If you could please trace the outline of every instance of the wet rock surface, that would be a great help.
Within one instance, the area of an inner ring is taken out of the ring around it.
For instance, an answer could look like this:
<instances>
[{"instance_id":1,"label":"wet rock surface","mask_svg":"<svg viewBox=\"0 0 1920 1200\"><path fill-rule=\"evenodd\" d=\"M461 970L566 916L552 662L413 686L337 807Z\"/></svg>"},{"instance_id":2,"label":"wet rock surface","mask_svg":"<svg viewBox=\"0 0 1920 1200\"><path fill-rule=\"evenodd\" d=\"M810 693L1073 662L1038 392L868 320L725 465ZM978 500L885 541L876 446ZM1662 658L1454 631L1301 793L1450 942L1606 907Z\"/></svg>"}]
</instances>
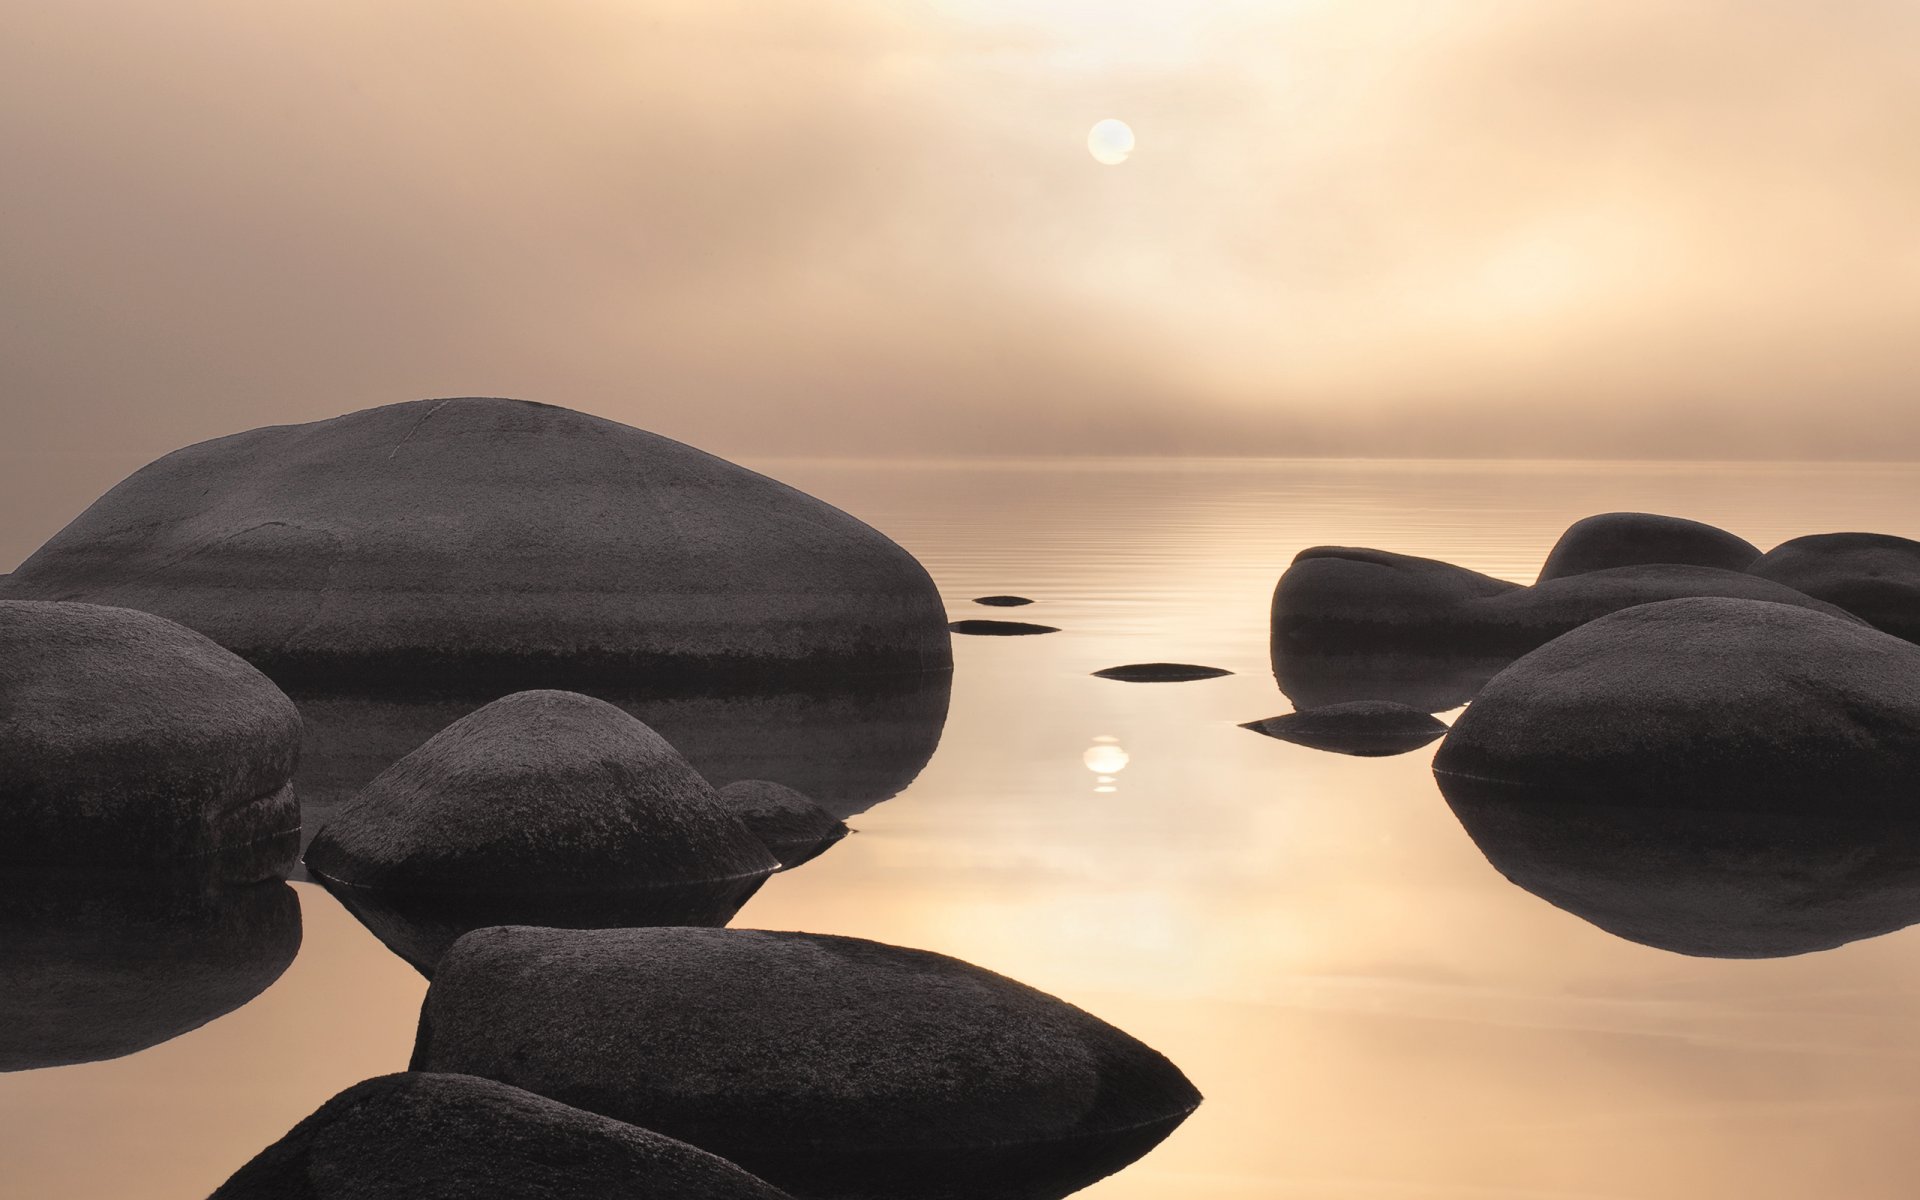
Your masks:
<instances>
[{"instance_id":1,"label":"wet rock surface","mask_svg":"<svg viewBox=\"0 0 1920 1200\"><path fill-rule=\"evenodd\" d=\"M781 1200L781 1192L730 1163L673 1139L488 1080L463 1075L406 1073L374 1078L344 1090L241 1168L214 1193L213 1200L612 1200L619 1197L658 1197L662 1200Z\"/></svg>"},{"instance_id":2,"label":"wet rock surface","mask_svg":"<svg viewBox=\"0 0 1920 1200\"><path fill-rule=\"evenodd\" d=\"M476 1073L654 1129L721 1154L798 1195L915 1196L1059 1196L1112 1172L1158 1142L1199 1103L1199 1095L1170 1062L1120 1031L1052 997L945 956L850 938L745 930L653 929L586 932L502 927L469 933L444 959L423 1008L414 1069Z\"/></svg>"},{"instance_id":3,"label":"wet rock surface","mask_svg":"<svg viewBox=\"0 0 1920 1200\"><path fill-rule=\"evenodd\" d=\"M266 427L190 446L149 464L107 493L0 582L0 599L80 599L154 612L201 632L254 662L283 684L374 690L428 678L499 689L616 684L631 679L708 681L947 669L952 664L942 603L924 569L896 543L843 512L787 486L670 439L565 408L492 397L395 404L305 424Z\"/></svg>"},{"instance_id":4,"label":"wet rock surface","mask_svg":"<svg viewBox=\"0 0 1920 1200\"><path fill-rule=\"evenodd\" d=\"M1445 735L1447 726L1425 711L1390 701L1364 700L1308 709L1243 724L1243 728L1310 748L1363 757L1382 757L1405 753L1423 747Z\"/></svg>"},{"instance_id":5,"label":"wet rock surface","mask_svg":"<svg viewBox=\"0 0 1920 1200\"><path fill-rule=\"evenodd\" d=\"M0 866L161 868L283 838L300 827L299 807L290 786L302 734L294 705L265 677L239 658L189 629L146 613L88 604L0 601L0 854Z\"/></svg>"}]
</instances>

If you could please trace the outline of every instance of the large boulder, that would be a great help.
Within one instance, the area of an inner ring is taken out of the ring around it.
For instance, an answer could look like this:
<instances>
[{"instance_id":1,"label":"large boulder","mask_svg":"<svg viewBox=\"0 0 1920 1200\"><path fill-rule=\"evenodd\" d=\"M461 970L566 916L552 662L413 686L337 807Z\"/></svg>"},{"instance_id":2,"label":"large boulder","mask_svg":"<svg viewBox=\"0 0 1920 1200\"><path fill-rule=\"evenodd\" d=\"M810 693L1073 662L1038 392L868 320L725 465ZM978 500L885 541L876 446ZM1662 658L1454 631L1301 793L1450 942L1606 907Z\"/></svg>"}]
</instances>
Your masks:
<instances>
[{"instance_id":1,"label":"large boulder","mask_svg":"<svg viewBox=\"0 0 1920 1200\"><path fill-rule=\"evenodd\" d=\"M277 880L232 887L196 872L186 877L156 878L146 872L92 877L10 878L0 882L0 1072L55 1067L122 1057L178 1037L246 1004L273 983L293 961L301 943L300 907L294 889Z\"/></svg>"},{"instance_id":2,"label":"large boulder","mask_svg":"<svg viewBox=\"0 0 1920 1200\"><path fill-rule=\"evenodd\" d=\"M1442 790L1545 806L1574 802L1644 808L1805 815L1908 817L1920 812L1920 648L1853 621L1804 607L1732 598L1692 598L1638 606L1594 621L1523 657L1493 679L1452 727L1433 763Z\"/></svg>"},{"instance_id":3,"label":"large boulder","mask_svg":"<svg viewBox=\"0 0 1920 1200\"><path fill-rule=\"evenodd\" d=\"M1882 630L1910 641L1920 642L1920 542L1889 535L1857 532L1814 535L1792 539L1774 548L1747 568L1751 574L1788 586L1849 611Z\"/></svg>"},{"instance_id":4,"label":"large boulder","mask_svg":"<svg viewBox=\"0 0 1920 1200\"><path fill-rule=\"evenodd\" d=\"M716 797L707 782L660 736L614 705L569 691L527 691L504 697L453 723L376 778L364 791L340 807L315 837L305 857L311 870L335 882L361 888L409 892L500 893L604 892L713 883L758 883L780 864Z\"/></svg>"},{"instance_id":5,"label":"large boulder","mask_svg":"<svg viewBox=\"0 0 1920 1200\"><path fill-rule=\"evenodd\" d=\"M0 601L0 870L55 866L157 868L269 844L285 844L285 854L259 863L258 879L286 873L301 816L290 782L300 746L301 723L292 703L260 672L198 633L147 613L88 604Z\"/></svg>"},{"instance_id":6,"label":"large boulder","mask_svg":"<svg viewBox=\"0 0 1920 1200\"><path fill-rule=\"evenodd\" d=\"M1550 552L1536 581L1541 582L1614 567L1656 564L1690 565L1742 571L1761 556L1758 548L1734 534L1704 523L1677 517L1635 512L1614 512L1587 517L1569 526Z\"/></svg>"},{"instance_id":7,"label":"large boulder","mask_svg":"<svg viewBox=\"0 0 1920 1200\"><path fill-rule=\"evenodd\" d=\"M730 1163L676 1140L492 1081L463 1075L410 1073L376 1077L342 1091L240 1169L214 1193L213 1200L607 1200L648 1197L663 1200L780 1200L781 1192Z\"/></svg>"},{"instance_id":8,"label":"large boulder","mask_svg":"<svg viewBox=\"0 0 1920 1200\"><path fill-rule=\"evenodd\" d=\"M718 789L716 798L758 837L785 869L796 867L815 858L850 833L847 825L794 788L769 780L737 780Z\"/></svg>"},{"instance_id":9,"label":"large boulder","mask_svg":"<svg viewBox=\"0 0 1920 1200\"><path fill-rule=\"evenodd\" d=\"M151 611L196 629L253 661L283 683L375 686L426 681L580 687L599 682L795 678L944 669L952 664L943 605L924 569L893 541L837 509L787 486L667 438L564 408L504 399L468 398L394 404L308 424L266 427L191 446L151 463L115 487L0 582L0 598L83 600Z\"/></svg>"},{"instance_id":10,"label":"large boulder","mask_svg":"<svg viewBox=\"0 0 1920 1200\"><path fill-rule=\"evenodd\" d=\"M468 934L443 960L423 1007L413 1069L478 1074L662 1132L726 1157L796 1194L876 1197L1061 1196L1117 1169L1152 1147L1192 1111L1200 1097L1171 1062L1118 1030L1051 996L945 956L856 939L796 933L681 928L587 931L497 927Z\"/></svg>"}]
</instances>

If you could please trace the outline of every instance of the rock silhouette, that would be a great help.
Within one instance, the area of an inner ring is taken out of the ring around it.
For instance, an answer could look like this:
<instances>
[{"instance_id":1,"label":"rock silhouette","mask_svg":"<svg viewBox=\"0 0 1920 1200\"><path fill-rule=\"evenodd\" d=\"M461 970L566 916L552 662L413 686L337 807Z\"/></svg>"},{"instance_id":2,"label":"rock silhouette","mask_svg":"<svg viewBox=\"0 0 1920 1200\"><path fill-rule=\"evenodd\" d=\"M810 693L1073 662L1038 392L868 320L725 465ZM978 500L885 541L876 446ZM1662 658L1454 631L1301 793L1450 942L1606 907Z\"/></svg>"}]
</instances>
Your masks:
<instances>
[{"instance_id":1,"label":"rock silhouette","mask_svg":"<svg viewBox=\"0 0 1920 1200\"><path fill-rule=\"evenodd\" d=\"M950 623L948 628L954 633L977 636L1024 636L1059 632L1057 627L1034 623L985 619L967 619Z\"/></svg>"},{"instance_id":2,"label":"rock silhouette","mask_svg":"<svg viewBox=\"0 0 1920 1200\"><path fill-rule=\"evenodd\" d=\"M741 779L717 790L717 799L743 823L762 842L785 869L791 869L817 857L848 834L847 826L800 792L774 781Z\"/></svg>"},{"instance_id":3,"label":"rock silhouette","mask_svg":"<svg viewBox=\"0 0 1920 1200\"><path fill-rule=\"evenodd\" d=\"M1171 682L1194 681L1225 676L1233 673L1224 669L1194 664L1154 662L1121 665L1092 672L1098 677L1128 682Z\"/></svg>"},{"instance_id":4,"label":"rock silhouette","mask_svg":"<svg viewBox=\"0 0 1920 1200\"><path fill-rule=\"evenodd\" d=\"M1299 711L1368 700L1395 703L1426 713L1444 712L1468 703L1486 682L1512 661L1512 655L1496 652L1448 652L1440 645L1425 653L1390 647L1343 647L1327 650L1275 638L1272 644L1272 666L1278 686Z\"/></svg>"},{"instance_id":5,"label":"rock silhouette","mask_svg":"<svg viewBox=\"0 0 1920 1200\"><path fill-rule=\"evenodd\" d=\"M1029 605L1035 602L1029 598L1015 595L991 595L975 598L972 602L980 605L994 607L1015 607Z\"/></svg>"},{"instance_id":6,"label":"rock silhouette","mask_svg":"<svg viewBox=\"0 0 1920 1200\"><path fill-rule=\"evenodd\" d=\"M248 1163L214 1193L213 1200L603 1200L619 1197L658 1197L669 1200L779 1200L783 1193L726 1161L672 1139L492 1081L463 1075L410 1073L377 1077L342 1091Z\"/></svg>"},{"instance_id":7,"label":"rock silhouette","mask_svg":"<svg viewBox=\"0 0 1920 1200\"><path fill-rule=\"evenodd\" d=\"M1449 732L1435 759L1434 770L1446 794L1497 795L1517 804L1591 803L1643 808L1847 817L1869 814L1904 818L1920 810L1911 782L1920 774L1920 648L1859 623L1796 606L1726 598L1693 598L1639 606L1597 620L1520 659L1492 680Z\"/></svg>"},{"instance_id":8,"label":"rock silhouette","mask_svg":"<svg viewBox=\"0 0 1920 1200\"><path fill-rule=\"evenodd\" d=\"M0 865L160 868L296 836L301 817L290 783L300 743L300 721L292 703L257 670L198 633L146 613L88 604L0 601L0 855ZM256 879L280 874L270 863Z\"/></svg>"},{"instance_id":9,"label":"rock silhouette","mask_svg":"<svg viewBox=\"0 0 1920 1200\"><path fill-rule=\"evenodd\" d=\"M265 427L191 446L149 464L110 491L0 582L0 598L82 600L150 611L202 632L257 664L283 684L374 691L427 679L505 691L526 687L778 679L946 669L952 664L942 604L925 570L897 544L843 512L796 490L667 438L559 407L489 397L396 403L309 424Z\"/></svg>"},{"instance_id":10,"label":"rock silhouette","mask_svg":"<svg viewBox=\"0 0 1920 1200\"><path fill-rule=\"evenodd\" d=\"M1537 580L1541 582L1613 567L1655 564L1691 565L1742 571L1760 557L1759 548L1733 534L1706 523L1676 517L1634 512L1615 512L1586 517L1569 527L1549 553Z\"/></svg>"},{"instance_id":11,"label":"rock silhouette","mask_svg":"<svg viewBox=\"0 0 1920 1200\"><path fill-rule=\"evenodd\" d=\"M1889 535L1866 533L1834 533L1795 538L1774 548L1747 568L1751 574L1793 588L1851 612L1877 628L1909 641L1920 642L1920 542Z\"/></svg>"},{"instance_id":12,"label":"rock silhouette","mask_svg":"<svg viewBox=\"0 0 1920 1200\"><path fill-rule=\"evenodd\" d=\"M581 931L498 927L469 934L444 958L423 1007L413 1069L475 1073L650 1128L720 1154L799 1196L1062 1196L1123 1166L1158 1142L1196 1106L1200 1097L1172 1064L1125 1034L1052 997L945 956L850 938L740 930L664 929Z\"/></svg>"},{"instance_id":13,"label":"rock silhouette","mask_svg":"<svg viewBox=\"0 0 1920 1200\"><path fill-rule=\"evenodd\" d=\"M1245 724L1241 726L1271 737L1320 750L1366 757L1384 757L1409 752L1434 742L1447 732L1447 726L1423 710L1388 701L1366 700L1303 710Z\"/></svg>"},{"instance_id":14,"label":"rock silhouette","mask_svg":"<svg viewBox=\"0 0 1920 1200\"><path fill-rule=\"evenodd\" d=\"M246 1004L275 981L291 963L301 943L300 907L294 890L278 880L230 886L200 865L178 877L12 873L0 887L0 1071L16 1071L120 1058L180 1036Z\"/></svg>"}]
</instances>

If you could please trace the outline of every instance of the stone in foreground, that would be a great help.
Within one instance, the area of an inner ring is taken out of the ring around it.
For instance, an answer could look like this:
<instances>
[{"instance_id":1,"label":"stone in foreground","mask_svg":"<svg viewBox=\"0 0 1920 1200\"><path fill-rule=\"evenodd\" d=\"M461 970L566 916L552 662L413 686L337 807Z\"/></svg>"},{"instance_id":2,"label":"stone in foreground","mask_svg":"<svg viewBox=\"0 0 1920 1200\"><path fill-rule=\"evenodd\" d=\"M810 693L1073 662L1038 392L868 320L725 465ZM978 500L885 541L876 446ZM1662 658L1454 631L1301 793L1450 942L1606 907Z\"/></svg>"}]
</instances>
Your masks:
<instances>
[{"instance_id":1,"label":"stone in foreground","mask_svg":"<svg viewBox=\"0 0 1920 1200\"><path fill-rule=\"evenodd\" d=\"M1232 675L1231 670L1195 664L1155 662L1128 664L1102 669L1091 673L1097 677L1128 682L1173 682L1194 681Z\"/></svg>"},{"instance_id":2,"label":"stone in foreground","mask_svg":"<svg viewBox=\"0 0 1920 1200\"><path fill-rule=\"evenodd\" d=\"M1427 712L1397 702L1372 700L1337 704L1303 710L1244 724L1243 728L1314 749L1363 757L1382 757L1406 753L1432 743L1447 732L1447 726Z\"/></svg>"},{"instance_id":3,"label":"stone in foreground","mask_svg":"<svg viewBox=\"0 0 1920 1200\"><path fill-rule=\"evenodd\" d=\"M241 1168L214 1193L213 1200L633 1200L780 1200L783 1193L727 1161L667 1137L489 1080L454 1074L406 1073L369 1079L340 1093Z\"/></svg>"},{"instance_id":4,"label":"stone in foreground","mask_svg":"<svg viewBox=\"0 0 1920 1200\"><path fill-rule=\"evenodd\" d=\"M1851 612L1881 630L1913 642L1920 642L1920 542L1889 535L1866 533L1835 533L1795 538L1774 548L1746 569L1753 575L1793 588Z\"/></svg>"},{"instance_id":5,"label":"stone in foreground","mask_svg":"<svg viewBox=\"0 0 1920 1200\"><path fill-rule=\"evenodd\" d=\"M952 662L942 603L925 569L897 544L847 514L790 487L670 439L565 408L492 397L393 404L307 424L266 427L187 447L148 465L109 491L0 583L0 598L81 600L154 612L206 634L288 684L357 688L421 684L511 687L781 679L946 669Z\"/></svg>"},{"instance_id":6,"label":"stone in foreground","mask_svg":"<svg viewBox=\"0 0 1920 1200\"><path fill-rule=\"evenodd\" d=\"M1677 517L1635 512L1615 512L1586 517L1568 528L1550 552L1536 582L1541 582L1615 567L1658 564L1702 566L1735 571L1745 571L1761 554L1757 547L1734 534L1705 523Z\"/></svg>"},{"instance_id":7,"label":"stone in foreground","mask_svg":"<svg viewBox=\"0 0 1920 1200\"><path fill-rule=\"evenodd\" d=\"M731 811L768 849L786 870L796 867L818 856L850 833L847 826L797 790L769 780L739 780L718 789L716 794L721 805Z\"/></svg>"},{"instance_id":8,"label":"stone in foreground","mask_svg":"<svg viewBox=\"0 0 1920 1200\"><path fill-rule=\"evenodd\" d=\"M1498 795L1515 804L1595 803L1627 807L1850 817L1872 813L1904 818L1920 810L1920 648L1853 621L1802 608L1753 600L1693 598L1639 606L1594 621L1518 660L1492 680L1451 729L1433 764L1443 791Z\"/></svg>"},{"instance_id":9,"label":"stone in foreground","mask_svg":"<svg viewBox=\"0 0 1920 1200\"><path fill-rule=\"evenodd\" d=\"M1095 1017L1024 985L941 955L844 937L742 930L644 929L583 932L515 927L479 930L462 939L442 962L423 1009L413 1068L479 1074L667 1134L726 1157L797 1195L885 1197L1062 1196L1118 1169L1153 1147L1199 1104L1199 1094L1167 1059Z\"/></svg>"},{"instance_id":10,"label":"stone in foreground","mask_svg":"<svg viewBox=\"0 0 1920 1200\"><path fill-rule=\"evenodd\" d=\"M164 867L297 837L301 817L290 783L300 747L301 725L293 704L261 673L200 634L147 613L88 604L0 601L0 865L19 867ZM258 878L284 874L290 862L263 863Z\"/></svg>"},{"instance_id":11,"label":"stone in foreground","mask_svg":"<svg viewBox=\"0 0 1920 1200\"><path fill-rule=\"evenodd\" d=\"M499 699L449 726L376 778L364 791L344 804L317 834L305 857L310 869L337 884L389 892L492 894L612 893L711 885L751 889L780 865L757 838L717 799L708 784L664 739L613 704L572 692L530 690Z\"/></svg>"}]
</instances>

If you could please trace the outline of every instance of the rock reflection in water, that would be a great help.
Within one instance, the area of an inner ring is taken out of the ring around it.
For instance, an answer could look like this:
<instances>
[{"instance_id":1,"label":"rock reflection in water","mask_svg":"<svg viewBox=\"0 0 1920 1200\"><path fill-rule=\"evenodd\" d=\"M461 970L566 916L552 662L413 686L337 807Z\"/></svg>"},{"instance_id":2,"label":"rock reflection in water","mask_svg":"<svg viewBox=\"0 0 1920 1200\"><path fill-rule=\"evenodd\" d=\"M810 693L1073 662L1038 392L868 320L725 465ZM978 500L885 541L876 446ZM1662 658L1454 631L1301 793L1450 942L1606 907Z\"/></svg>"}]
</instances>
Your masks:
<instances>
[{"instance_id":1,"label":"rock reflection in water","mask_svg":"<svg viewBox=\"0 0 1920 1200\"><path fill-rule=\"evenodd\" d=\"M216 872L188 875L110 875L10 876L0 887L0 1071L18 1071L119 1058L178 1037L245 1005L272 984L292 962L302 941L299 902L294 890L279 879L238 885L223 883Z\"/></svg>"},{"instance_id":2,"label":"rock reflection in water","mask_svg":"<svg viewBox=\"0 0 1920 1200\"><path fill-rule=\"evenodd\" d=\"M716 788L741 779L773 780L803 792L835 816L845 819L899 793L919 774L938 744L947 714L952 675L946 671L866 677L811 691L732 692L695 695L623 694L592 688L589 693L619 705L668 740ZM362 695L333 691L292 692L306 725L297 785L306 816L307 837L322 821L316 817L361 789L377 775L450 724L513 689L479 695Z\"/></svg>"},{"instance_id":3,"label":"rock reflection in water","mask_svg":"<svg viewBox=\"0 0 1920 1200\"><path fill-rule=\"evenodd\" d=\"M1494 867L1520 887L1622 939L1686 955L1722 958L1771 958L1819 951L1898 930L1920 921L1920 820L1810 818L1768 814L1661 809L1576 802L1531 803L1492 784L1459 776L1440 776L1442 791L1471 838Z\"/></svg>"}]
</instances>

